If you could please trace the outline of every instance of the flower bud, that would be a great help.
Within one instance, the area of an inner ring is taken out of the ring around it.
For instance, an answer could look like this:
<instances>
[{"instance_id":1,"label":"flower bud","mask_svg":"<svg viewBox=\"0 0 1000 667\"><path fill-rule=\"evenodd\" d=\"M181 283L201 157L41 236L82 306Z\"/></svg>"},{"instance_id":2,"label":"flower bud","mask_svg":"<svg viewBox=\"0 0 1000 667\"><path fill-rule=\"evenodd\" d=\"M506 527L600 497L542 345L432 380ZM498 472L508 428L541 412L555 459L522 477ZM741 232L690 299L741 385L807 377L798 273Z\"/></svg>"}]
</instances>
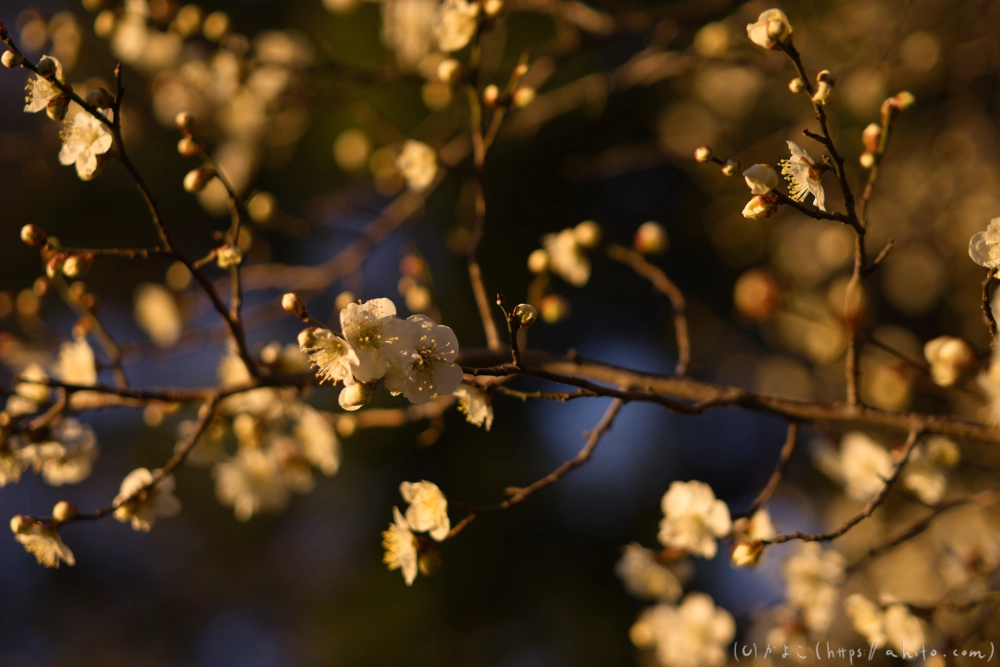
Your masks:
<instances>
[{"instance_id":1,"label":"flower bud","mask_svg":"<svg viewBox=\"0 0 1000 667\"><path fill-rule=\"evenodd\" d=\"M114 105L115 101L114 97L104 88L98 87L89 91L85 99L87 103L97 108L102 109L110 108Z\"/></svg>"},{"instance_id":2,"label":"flower bud","mask_svg":"<svg viewBox=\"0 0 1000 667\"><path fill-rule=\"evenodd\" d=\"M751 219L758 220L769 218L777 211L778 202L778 198L776 194L772 193L754 196L745 207L743 211L743 216Z\"/></svg>"},{"instance_id":3,"label":"flower bud","mask_svg":"<svg viewBox=\"0 0 1000 667\"><path fill-rule=\"evenodd\" d=\"M951 386L977 369L978 364L975 351L968 342L960 338L948 336L941 336L926 343L924 350L925 358L930 365L931 375L935 383L941 386Z\"/></svg>"},{"instance_id":4,"label":"flower bud","mask_svg":"<svg viewBox=\"0 0 1000 667\"><path fill-rule=\"evenodd\" d=\"M439 572L443 564L443 560L440 551L437 547L432 545L425 549L422 549L418 558L418 565L420 573L426 576L431 576Z\"/></svg>"},{"instance_id":5,"label":"flower bud","mask_svg":"<svg viewBox=\"0 0 1000 667\"><path fill-rule=\"evenodd\" d=\"M799 77L795 77L789 81L788 86L789 91L795 94L801 93L805 88L805 84L803 80Z\"/></svg>"},{"instance_id":6,"label":"flower bud","mask_svg":"<svg viewBox=\"0 0 1000 667\"><path fill-rule=\"evenodd\" d=\"M523 86L517 88L514 92L512 98L513 104L518 108L523 109L533 102L536 96L536 92L534 88Z\"/></svg>"},{"instance_id":7,"label":"flower bud","mask_svg":"<svg viewBox=\"0 0 1000 667\"><path fill-rule=\"evenodd\" d=\"M483 6L484 15L491 17L496 17L503 9L503 4L502 0L486 0Z\"/></svg>"},{"instance_id":8,"label":"flower bud","mask_svg":"<svg viewBox=\"0 0 1000 667\"><path fill-rule=\"evenodd\" d=\"M592 249L597 247L600 243L603 235L600 225L595 221L585 221L578 224L573 230L573 234L577 244L584 248Z\"/></svg>"},{"instance_id":9,"label":"flower bud","mask_svg":"<svg viewBox=\"0 0 1000 667\"><path fill-rule=\"evenodd\" d=\"M20 233L21 240L27 245L33 247L41 247L46 242L47 236L44 230L37 226L32 224L27 224L22 227Z\"/></svg>"},{"instance_id":10,"label":"flower bud","mask_svg":"<svg viewBox=\"0 0 1000 667\"><path fill-rule=\"evenodd\" d=\"M869 169L874 165L875 161L875 156L872 152L866 151L859 156L859 161L862 167Z\"/></svg>"},{"instance_id":11,"label":"flower bud","mask_svg":"<svg viewBox=\"0 0 1000 667\"><path fill-rule=\"evenodd\" d=\"M237 248L229 244L225 244L217 249L216 256L216 261L219 267L224 269L238 266L242 260L242 252Z\"/></svg>"},{"instance_id":12,"label":"flower bud","mask_svg":"<svg viewBox=\"0 0 1000 667\"><path fill-rule=\"evenodd\" d=\"M199 153L199 149L197 144L190 136L185 136L178 141L177 150L179 154L185 157L196 157Z\"/></svg>"},{"instance_id":13,"label":"flower bud","mask_svg":"<svg viewBox=\"0 0 1000 667\"><path fill-rule=\"evenodd\" d=\"M316 333L316 327L309 327L302 330L298 335L297 339L300 349L306 350L316 347L318 340Z\"/></svg>"},{"instance_id":14,"label":"flower bud","mask_svg":"<svg viewBox=\"0 0 1000 667\"><path fill-rule=\"evenodd\" d=\"M527 63L521 61L514 69L512 75L515 79L519 79L523 77L527 74L529 68Z\"/></svg>"},{"instance_id":15,"label":"flower bud","mask_svg":"<svg viewBox=\"0 0 1000 667\"><path fill-rule=\"evenodd\" d=\"M190 113L186 111L182 111L177 114L175 118L175 127L186 134L191 132L193 128L194 120Z\"/></svg>"},{"instance_id":16,"label":"flower bud","mask_svg":"<svg viewBox=\"0 0 1000 667\"><path fill-rule=\"evenodd\" d=\"M878 123L872 122L864 130L862 134L862 141L866 151L877 154L882 134L882 126Z\"/></svg>"},{"instance_id":17,"label":"flower bud","mask_svg":"<svg viewBox=\"0 0 1000 667\"><path fill-rule=\"evenodd\" d=\"M538 312L536 308L529 304L518 304L513 310L511 314L513 318L518 321L521 327L528 327L536 321L538 316Z\"/></svg>"},{"instance_id":18,"label":"flower bud","mask_svg":"<svg viewBox=\"0 0 1000 667\"><path fill-rule=\"evenodd\" d=\"M78 514L78 510L73 504L66 501L59 501L54 507L52 511L53 519L60 523L65 523L74 519Z\"/></svg>"},{"instance_id":19,"label":"flower bud","mask_svg":"<svg viewBox=\"0 0 1000 667\"><path fill-rule=\"evenodd\" d=\"M899 112L907 109L915 103L915 99L913 95L907 91L902 91L896 95L885 100L881 106L881 117L883 125L888 126L892 124Z\"/></svg>"},{"instance_id":20,"label":"flower bud","mask_svg":"<svg viewBox=\"0 0 1000 667\"><path fill-rule=\"evenodd\" d=\"M186 175L183 182L183 186L186 191L190 193L196 193L201 192L216 175L215 170L211 167L202 167L191 171Z\"/></svg>"},{"instance_id":21,"label":"flower bud","mask_svg":"<svg viewBox=\"0 0 1000 667\"><path fill-rule=\"evenodd\" d=\"M23 57L13 51L8 50L4 52L0 60L5 68L12 69L21 66L23 61Z\"/></svg>"},{"instance_id":22,"label":"flower bud","mask_svg":"<svg viewBox=\"0 0 1000 667\"><path fill-rule=\"evenodd\" d=\"M548 269L549 262L548 255L544 249L535 249L529 256L527 262L527 266L532 273L542 273Z\"/></svg>"},{"instance_id":23,"label":"flower bud","mask_svg":"<svg viewBox=\"0 0 1000 667\"><path fill-rule=\"evenodd\" d=\"M58 253L50 258L46 264L46 274L50 279L54 279L60 273L67 256L62 253Z\"/></svg>"},{"instance_id":24,"label":"flower bud","mask_svg":"<svg viewBox=\"0 0 1000 667\"><path fill-rule=\"evenodd\" d=\"M722 173L726 176L732 176L737 173L740 169L740 161L737 159L731 157L726 159L725 163L721 169Z\"/></svg>"},{"instance_id":25,"label":"flower bud","mask_svg":"<svg viewBox=\"0 0 1000 667\"><path fill-rule=\"evenodd\" d=\"M832 84L826 81L818 83L816 90L811 99L813 103L820 105L824 105L828 103L832 92Z\"/></svg>"},{"instance_id":26,"label":"flower bud","mask_svg":"<svg viewBox=\"0 0 1000 667\"><path fill-rule=\"evenodd\" d=\"M483 100L486 105L495 109L499 104L499 99L500 95L498 87L494 84L490 84L483 90Z\"/></svg>"},{"instance_id":27,"label":"flower bud","mask_svg":"<svg viewBox=\"0 0 1000 667\"><path fill-rule=\"evenodd\" d=\"M734 549L731 555L731 563L736 567L743 567L756 565L759 561L761 555L765 546L759 542L744 542L739 543Z\"/></svg>"},{"instance_id":28,"label":"flower bud","mask_svg":"<svg viewBox=\"0 0 1000 667\"><path fill-rule=\"evenodd\" d=\"M539 302L538 306L539 314L546 323L553 324L565 319L570 314L570 303L564 298L555 294L550 294L543 297Z\"/></svg>"},{"instance_id":29,"label":"flower bud","mask_svg":"<svg viewBox=\"0 0 1000 667\"><path fill-rule=\"evenodd\" d=\"M700 163L710 162L713 156L713 152L710 146L704 145L695 149L694 154L695 160Z\"/></svg>"},{"instance_id":30,"label":"flower bud","mask_svg":"<svg viewBox=\"0 0 1000 667\"><path fill-rule=\"evenodd\" d=\"M463 74L463 69L461 63L457 60L453 58L446 58L439 63L437 70L437 76L443 83L453 84L457 83L461 78Z\"/></svg>"},{"instance_id":31,"label":"flower bud","mask_svg":"<svg viewBox=\"0 0 1000 667\"><path fill-rule=\"evenodd\" d=\"M300 318L304 318L308 317L306 306L303 300L294 293L289 292L283 295L281 303L282 307L285 311L295 315Z\"/></svg>"},{"instance_id":32,"label":"flower bud","mask_svg":"<svg viewBox=\"0 0 1000 667\"><path fill-rule=\"evenodd\" d=\"M11 531L15 534L20 534L28 530L32 522L26 517L22 515L14 515L10 521L10 525Z\"/></svg>"},{"instance_id":33,"label":"flower bud","mask_svg":"<svg viewBox=\"0 0 1000 667\"><path fill-rule=\"evenodd\" d=\"M36 66L36 72L40 77L51 80L55 77L58 70L58 66L55 60L47 56L45 56L39 60Z\"/></svg>"},{"instance_id":34,"label":"flower bud","mask_svg":"<svg viewBox=\"0 0 1000 667\"><path fill-rule=\"evenodd\" d=\"M50 100L46 106L46 113L49 118L58 122L64 120L68 110L71 99L68 95L60 94Z\"/></svg>"},{"instance_id":35,"label":"flower bud","mask_svg":"<svg viewBox=\"0 0 1000 667\"><path fill-rule=\"evenodd\" d=\"M64 275L70 278L79 278L86 274L93 262L94 256L91 254L85 254L83 255L71 255L64 262L61 270Z\"/></svg>"},{"instance_id":36,"label":"flower bud","mask_svg":"<svg viewBox=\"0 0 1000 667\"><path fill-rule=\"evenodd\" d=\"M659 223L654 221L649 221L642 224L637 230L634 236L633 245L636 251L644 255L658 255L664 252L669 244L669 237L667 232L663 226Z\"/></svg>"},{"instance_id":37,"label":"flower bud","mask_svg":"<svg viewBox=\"0 0 1000 667\"><path fill-rule=\"evenodd\" d=\"M352 385L344 387L339 395L338 402L343 409L350 411L354 411L359 409L365 405L371 400L374 388L373 384L359 382Z\"/></svg>"}]
</instances>

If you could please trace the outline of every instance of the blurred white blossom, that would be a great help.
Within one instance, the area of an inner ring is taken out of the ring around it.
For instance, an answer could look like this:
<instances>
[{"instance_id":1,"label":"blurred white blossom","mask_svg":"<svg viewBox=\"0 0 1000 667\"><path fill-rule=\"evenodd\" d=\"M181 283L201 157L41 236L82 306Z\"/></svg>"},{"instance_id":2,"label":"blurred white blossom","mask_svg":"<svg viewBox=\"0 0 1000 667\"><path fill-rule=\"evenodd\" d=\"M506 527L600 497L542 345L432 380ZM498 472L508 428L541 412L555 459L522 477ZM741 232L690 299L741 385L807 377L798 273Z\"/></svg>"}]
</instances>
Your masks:
<instances>
[{"instance_id":1,"label":"blurred white blossom","mask_svg":"<svg viewBox=\"0 0 1000 667\"><path fill-rule=\"evenodd\" d=\"M418 571L418 557L415 539L408 525L406 520L396 507L393 508L394 521L382 535L383 540L382 545L385 550L383 561L387 566L389 570L401 569L405 581L408 586L412 585Z\"/></svg>"},{"instance_id":2,"label":"blurred white blossom","mask_svg":"<svg viewBox=\"0 0 1000 667\"><path fill-rule=\"evenodd\" d=\"M548 258L548 269L575 287L581 287L586 284L589 279L591 271L590 262L573 229L568 227L557 234L548 234L543 237L543 246Z\"/></svg>"},{"instance_id":3,"label":"blurred white blossom","mask_svg":"<svg viewBox=\"0 0 1000 667\"><path fill-rule=\"evenodd\" d=\"M62 541L55 528L47 526L39 522L29 520L16 515L11 522L11 528L17 541L22 544L27 551L36 557L38 563L48 568L58 568L61 561L71 566L75 564L75 558L73 553Z\"/></svg>"},{"instance_id":4,"label":"blurred white blossom","mask_svg":"<svg viewBox=\"0 0 1000 667\"><path fill-rule=\"evenodd\" d=\"M786 598L789 606L802 612L805 624L814 634L821 635L827 631L833 619L835 605L839 594L838 587L845 579L845 559L840 553L833 550L823 550L817 542L805 542L799 547L798 551L785 562L783 569L786 582Z\"/></svg>"},{"instance_id":5,"label":"blurred white blossom","mask_svg":"<svg viewBox=\"0 0 1000 667\"><path fill-rule=\"evenodd\" d=\"M453 392L458 400L458 409L465 414L468 422L484 428L488 432L492 425L494 417L493 409L489 396L483 391L477 388L466 385L461 385Z\"/></svg>"},{"instance_id":6,"label":"blurred white blossom","mask_svg":"<svg viewBox=\"0 0 1000 667\"><path fill-rule=\"evenodd\" d=\"M420 192L428 188L434 180L438 169L437 155L433 148L426 144L415 140L406 140L396 162L397 168L405 181L409 189L415 192Z\"/></svg>"},{"instance_id":7,"label":"blurred white blossom","mask_svg":"<svg viewBox=\"0 0 1000 667\"><path fill-rule=\"evenodd\" d=\"M731 615L725 610L715 606L710 596L703 593L690 593L677 607L664 603L645 609L630 631L630 637L637 647L654 649L657 662L664 667L720 667L727 662L727 645L735 638L736 625Z\"/></svg>"},{"instance_id":8,"label":"blurred white blossom","mask_svg":"<svg viewBox=\"0 0 1000 667\"><path fill-rule=\"evenodd\" d=\"M480 6L478 2L471 3L466 0L445 0L438 8L434 18L433 31L440 50L447 53L458 51L466 46L475 34L478 26L478 17Z\"/></svg>"},{"instance_id":9,"label":"blurred white blossom","mask_svg":"<svg viewBox=\"0 0 1000 667\"><path fill-rule=\"evenodd\" d=\"M162 476L153 483L154 477L159 471L150 472L147 468L138 468L125 477L121 484L120 490L114 501L115 508L114 515L117 520L123 522L131 522L133 530L148 532L155 523L158 518L171 518L181 511L181 503L173 493L176 483L172 474Z\"/></svg>"},{"instance_id":10,"label":"blurred white blossom","mask_svg":"<svg viewBox=\"0 0 1000 667\"><path fill-rule=\"evenodd\" d=\"M830 477L844 485L846 495L855 501L867 502L880 492L885 484L884 480L891 475L893 468L892 457L887 450L862 432L854 431L844 435L839 452L835 452L824 446L819 446L814 453L817 466Z\"/></svg>"},{"instance_id":11,"label":"blurred white blossom","mask_svg":"<svg viewBox=\"0 0 1000 667\"><path fill-rule=\"evenodd\" d=\"M662 499L662 508L664 516L659 525L658 540L666 546L680 549L694 555L713 558L718 550L716 540L730 533L731 521L727 505L716 498L710 486L702 482L696 481L684 482L674 481Z\"/></svg>"},{"instance_id":12,"label":"blurred white blossom","mask_svg":"<svg viewBox=\"0 0 1000 667\"><path fill-rule=\"evenodd\" d=\"M682 584L669 569L657 561L654 552L634 543L625 546L621 557L616 564L615 573L622 581L626 590L632 595L639 598L674 601L682 595Z\"/></svg>"}]
</instances>

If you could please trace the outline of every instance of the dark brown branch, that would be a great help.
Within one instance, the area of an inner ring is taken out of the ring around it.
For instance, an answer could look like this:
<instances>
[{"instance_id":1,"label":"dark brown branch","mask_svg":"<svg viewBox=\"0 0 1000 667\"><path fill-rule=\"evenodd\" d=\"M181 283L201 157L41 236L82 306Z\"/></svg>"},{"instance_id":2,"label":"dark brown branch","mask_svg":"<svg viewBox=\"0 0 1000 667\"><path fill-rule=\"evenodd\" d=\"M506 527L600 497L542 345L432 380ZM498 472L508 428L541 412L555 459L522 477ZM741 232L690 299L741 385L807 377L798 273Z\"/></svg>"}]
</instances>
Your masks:
<instances>
[{"instance_id":1,"label":"dark brown branch","mask_svg":"<svg viewBox=\"0 0 1000 667\"><path fill-rule=\"evenodd\" d=\"M733 514L733 518L746 517L752 517L767 501L777 488L787 469L797 445L798 425L795 421L788 424L786 439L779 455L778 463L767 484L747 509L737 514Z\"/></svg>"}]
</instances>

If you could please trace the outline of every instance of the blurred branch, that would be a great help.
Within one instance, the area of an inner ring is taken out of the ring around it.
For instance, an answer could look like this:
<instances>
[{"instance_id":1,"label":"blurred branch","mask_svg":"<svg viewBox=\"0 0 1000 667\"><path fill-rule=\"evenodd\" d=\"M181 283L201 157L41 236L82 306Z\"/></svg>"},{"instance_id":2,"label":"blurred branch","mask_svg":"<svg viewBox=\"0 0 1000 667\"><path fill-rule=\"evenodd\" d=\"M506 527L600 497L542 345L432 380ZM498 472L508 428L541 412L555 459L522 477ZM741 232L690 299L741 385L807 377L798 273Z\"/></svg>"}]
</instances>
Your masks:
<instances>
[{"instance_id":1,"label":"blurred branch","mask_svg":"<svg viewBox=\"0 0 1000 667\"><path fill-rule=\"evenodd\" d=\"M797 422L790 422L787 427L786 439L779 455L778 463L767 484L747 509L742 512L733 514L732 518L745 517L752 517L767 501L777 488L787 469L797 445L798 427Z\"/></svg>"}]
</instances>

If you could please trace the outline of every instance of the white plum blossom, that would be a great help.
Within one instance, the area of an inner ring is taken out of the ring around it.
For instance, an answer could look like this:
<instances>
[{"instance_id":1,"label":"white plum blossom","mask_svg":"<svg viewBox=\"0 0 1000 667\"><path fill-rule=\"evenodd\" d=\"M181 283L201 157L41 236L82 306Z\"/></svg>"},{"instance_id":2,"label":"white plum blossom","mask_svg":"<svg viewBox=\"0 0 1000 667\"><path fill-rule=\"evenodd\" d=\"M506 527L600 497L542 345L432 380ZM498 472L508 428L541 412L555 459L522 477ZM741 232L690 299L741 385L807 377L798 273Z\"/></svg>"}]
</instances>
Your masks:
<instances>
[{"instance_id":1,"label":"white plum blossom","mask_svg":"<svg viewBox=\"0 0 1000 667\"><path fill-rule=\"evenodd\" d=\"M340 317L343 334L356 356L357 364L353 369L353 375L359 382L371 382L382 378L386 373L388 357L398 340L400 328L399 320L395 319L396 309L392 301L385 298L377 298L360 304L350 303L341 311Z\"/></svg>"},{"instance_id":2,"label":"white plum blossom","mask_svg":"<svg viewBox=\"0 0 1000 667\"><path fill-rule=\"evenodd\" d=\"M354 384L354 368L360 365L360 360L347 341L328 329L306 330L300 338L300 348L308 357L310 362L315 368L320 379L334 383L341 382L345 385Z\"/></svg>"},{"instance_id":3,"label":"white plum blossom","mask_svg":"<svg viewBox=\"0 0 1000 667\"><path fill-rule=\"evenodd\" d=\"M789 183L789 198L798 201L803 201L809 194L813 194L815 206L820 210L825 211L825 193L821 181L821 177L827 168L824 164L816 163L806 151L801 148L794 142L788 141L787 143L791 153L791 159L780 160L781 172Z\"/></svg>"},{"instance_id":4,"label":"white plum blossom","mask_svg":"<svg viewBox=\"0 0 1000 667\"><path fill-rule=\"evenodd\" d=\"M171 518L181 511L181 503L174 494L175 478L170 474L156 478L160 471L151 472L146 468L138 468L125 477L121 484L120 491L113 504L115 505L114 516L120 522L131 522L133 530L148 532L159 518Z\"/></svg>"},{"instance_id":5,"label":"white plum blossom","mask_svg":"<svg viewBox=\"0 0 1000 667\"><path fill-rule=\"evenodd\" d=\"M294 427L293 432L296 441L300 444L303 455L308 462L320 470L325 476L330 477L336 474L340 468L341 454L340 444L332 424L323 414L306 404L300 404L300 412Z\"/></svg>"},{"instance_id":6,"label":"white plum blossom","mask_svg":"<svg viewBox=\"0 0 1000 667\"><path fill-rule=\"evenodd\" d=\"M400 492L404 500L410 504L405 515L407 524L411 530L419 532L428 532L435 541L443 541L450 530L451 526L447 511L447 500L437 486L430 482L422 481L420 482L401 482L400 487Z\"/></svg>"},{"instance_id":7,"label":"white plum blossom","mask_svg":"<svg viewBox=\"0 0 1000 667\"><path fill-rule=\"evenodd\" d=\"M731 521L727 504L716 498L710 486L702 482L696 481L684 482L674 481L662 499L662 507L664 514L659 526L658 540L665 546L677 548L694 555L713 558L717 551L716 539L726 536L731 531Z\"/></svg>"},{"instance_id":8,"label":"white plum blossom","mask_svg":"<svg viewBox=\"0 0 1000 667\"><path fill-rule=\"evenodd\" d=\"M961 338L949 336L941 336L927 342L924 347L925 358L930 365L931 376L935 383L941 386L952 386L968 372L976 368L978 363L975 351L969 343Z\"/></svg>"},{"instance_id":9,"label":"white plum blossom","mask_svg":"<svg viewBox=\"0 0 1000 667\"><path fill-rule=\"evenodd\" d=\"M96 436L89 425L82 424L75 418L67 417L60 420L50 428L47 441L25 446L20 452L22 459L31 465L36 472L40 473L47 484L54 486L61 486L65 484L76 484L89 477L99 452Z\"/></svg>"},{"instance_id":10,"label":"white plum blossom","mask_svg":"<svg viewBox=\"0 0 1000 667\"><path fill-rule=\"evenodd\" d=\"M441 51L448 53L457 51L465 47L476 33L478 26L478 17L480 6L478 2L471 3L466 0L444 0L436 12L433 27L434 36Z\"/></svg>"},{"instance_id":11,"label":"white plum blossom","mask_svg":"<svg viewBox=\"0 0 1000 667\"><path fill-rule=\"evenodd\" d=\"M722 608L716 607L710 596L697 592L686 596L678 606L662 603L645 610L630 630L630 637L637 647L655 649L656 660L665 667L720 667L727 662L727 646L735 636L736 626L733 617Z\"/></svg>"},{"instance_id":12,"label":"white plum blossom","mask_svg":"<svg viewBox=\"0 0 1000 667\"><path fill-rule=\"evenodd\" d=\"M747 32L750 39L756 44L764 48L773 49L779 49L781 44L787 44L791 39L793 30L784 12L778 9L768 9L760 14L756 23L747 25Z\"/></svg>"},{"instance_id":13,"label":"white plum blossom","mask_svg":"<svg viewBox=\"0 0 1000 667\"><path fill-rule=\"evenodd\" d=\"M802 544L796 553L785 562L783 570L786 581L786 599L790 607L802 611L805 625L814 633L821 635L827 631L834 615L834 608L839 594L838 587L845 579L845 559L840 553L833 550L823 550L817 542L807 542Z\"/></svg>"},{"instance_id":14,"label":"white plum blossom","mask_svg":"<svg viewBox=\"0 0 1000 667\"><path fill-rule=\"evenodd\" d=\"M481 427L489 431L493 423L494 415L490 399L486 393L477 388L466 385L461 385L453 392L458 401L458 409L465 414L468 422Z\"/></svg>"},{"instance_id":15,"label":"white plum blossom","mask_svg":"<svg viewBox=\"0 0 1000 667\"><path fill-rule=\"evenodd\" d=\"M427 144L414 140L406 140L397 159L396 166L410 190L414 192L420 192L427 189L434 180L438 169L437 153Z\"/></svg>"},{"instance_id":16,"label":"white plum blossom","mask_svg":"<svg viewBox=\"0 0 1000 667\"><path fill-rule=\"evenodd\" d=\"M990 221L987 230L978 232L970 238L969 249L969 255L975 263L990 269L996 269L1000 264L1000 216Z\"/></svg>"},{"instance_id":17,"label":"white plum blossom","mask_svg":"<svg viewBox=\"0 0 1000 667\"><path fill-rule=\"evenodd\" d=\"M255 513L279 511L287 505L290 496L290 492L277 461L266 453L258 449L241 448L230 461L219 463L212 469L216 484L216 492L219 502L224 505L233 507L236 519L241 522L247 522Z\"/></svg>"},{"instance_id":18,"label":"white plum blossom","mask_svg":"<svg viewBox=\"0 0 1000 667\"><path fill-rule=\"evenodd\" d=\"M429 317L422 315L413 315L405 321L398 321L394 329L398 337L394 345L398 350L389 358L385 381L386 387L395 395L402 394L413 403L427 403L435 394L450 395L459 387L463 378L463 370L455 363L459 350L457 338L450 327L435 324Z\"/></svg>"},{"instance_id":19,"label":"white plum blossom","mask_svg":"<svg viewBox=\"0 0 1000 667\"><path fill-rule=\"evenodd\" d=\"M884 614L882 610L877 604L861 594L856 593L847 597L844 602L845 613L852 623L856 631L864 637L869 644L886 644L886 639L884 625Z\"/></svg>"},{"instance_id":20,"label":"white plum blossom","mask_svg":"<svg viewBox=\"0 0 1000 667\"><path fill-rule=\"evenodd\" d=\"M63 94L50 80L40 76L36 76L28 80L26 87L26 94L24 112L35 113L46 109L49 102ZM63 84L65 80L63 68L59 60L51 56L45 55L42 60L48 59L54 63L54 78Z\"/></svg>"},{"instance_id":21,"label":"white plum blossom","mask_svg":"<svg viewBox=\"0 0 1000 667\"><path fill-rule=\"evenodd\" d=\"M946 437L937 436L924 443L918 444L913 450L901 476L902 485L912 492L925 504L932 505L940 501L944 496L947 484L945 469L952 467L958 462L960 455L957 445Z\"/></svg>"},{"instance_id":22,"label":"white plum blossom","mask_svg":"<svg viewBox=\"0 0 1000 667\"><path fill-rule=\"evenodd\" d=\"M80 111L68 120L62 133L63 145L59 154L59 160L62 165L67 166L75 164L77 173L80 179L86 181L93 179L99 172L102 164L98 157L105 154L112 148L113 138L109 129L102 121L88 113Z\"/></svg>"},{"instance_id":23,"label":"white plum blossom","mask_svg":"<svg viewBox=\"0 0 1000 667\"><path fill-rule=\"evenodd\" d=\"M97 384L97 374L95 358L93 351L85 337L76 337L73 342L65 342L61 344L56 364L56 373L61 381L72 385L91 386Z\"/></svg>"},{"instance_id":24,"label":"white plum blossom","mask_svg":"<svg viewBox=\"0 0 1000 667\"><path fill-rule=\"evenodd\" d=\"M73 553L62 541L55 528L20 516L15 516L11 521L11 528L15 535L15 539L24 546L25 550L35 556L39 564L49 568L58 568L61 561L71 566L75 564L75 558Z\"/></svg>"},{"instance_id":25,"label":"white plum blossom","mask_svg":"<svg viewBox=\"0 0 1000 667\"><path fill-rule=\"evenodd\" d=\"M767 194L778 185L779 181L778 175L773 168L766 164L755 164L743 172L745 180L753 195L763 195Z\"/></svg>"},{"instance_id":26,"label":"white plum blossom","mask_svg":"<svg viewBox=\"0 0 1000 667\"><path fill-rule=\"evenodd\" d=\"M892 604L886 610L884 620L885 633L888 643L902 653L914 654L925 645L926 641L925 625L923 621L912 614L904 604Z\"/></svg>"},{"instance_id":27,"label":"white plum blossom","mask_svg":"<svg viewBox=\"0 0 1000 667\"><path fill-rule=\"evenodd\" d=\"M551 272L561 277L568 283L577 287L581 287L586 284L589 279L591 271L590 262L573 229L568 227L557 234L548 234L543 237L543 245L548 257L548 267Z\"/></svg>"},{"instance_id":28,"label":"white plum blossom","mask_svg":"<svg viewBox=\"0 0 1000 667\"><path fill-rule=\"evenodd\" d=\"M674 601L682 595L682 585L673 572L658 562L654 552L635 543L624 546L623 554L616 564L615 573L623 582L625 589L632 595L639 598Z\"/></svg>"},{"instance_id":29,"label":"white plum blossom","mask_svg":"<svg viewBox=\"0 0 1000 667\"><path fill-rule=\"evenodd\" d=\"M829 448L819 447L815 452L815 460L818 467L834 480L844 485L846 495L853 500L867 502L880 492L893 469L892 457L888 451L865 434L855 431L844 435L839 452L833 452Z\"/></svg>"},{"instance_id":30,"label":"white plum blossom","mask_svg":"<svg viewBox=\"0 0 1000 667\"><path fill-rule=\"evenodd\" d=\"M418 569L418 558L416 541L405 519L398 509L393 507L394 521L387 530L382 533L383 540L382 545L385 550L383 561L390 571L400 569L402 573L407 586L411 586L416 577Z\"/></svg>"},{"instance_id":31,"label":"white plum blossom","mask_svg":"<svg viewBox=\"0 0 1000 667\"><path fill-rule=\"evenodd\" d=\"M160 348L166 349L174 346L180 338L183 326L181 312L176 299L171 291L161 285L150 283L143 283L136 288L134 298L134 317L138 325L148 334L155 345Z\"/></svg>"}]
</instances>

